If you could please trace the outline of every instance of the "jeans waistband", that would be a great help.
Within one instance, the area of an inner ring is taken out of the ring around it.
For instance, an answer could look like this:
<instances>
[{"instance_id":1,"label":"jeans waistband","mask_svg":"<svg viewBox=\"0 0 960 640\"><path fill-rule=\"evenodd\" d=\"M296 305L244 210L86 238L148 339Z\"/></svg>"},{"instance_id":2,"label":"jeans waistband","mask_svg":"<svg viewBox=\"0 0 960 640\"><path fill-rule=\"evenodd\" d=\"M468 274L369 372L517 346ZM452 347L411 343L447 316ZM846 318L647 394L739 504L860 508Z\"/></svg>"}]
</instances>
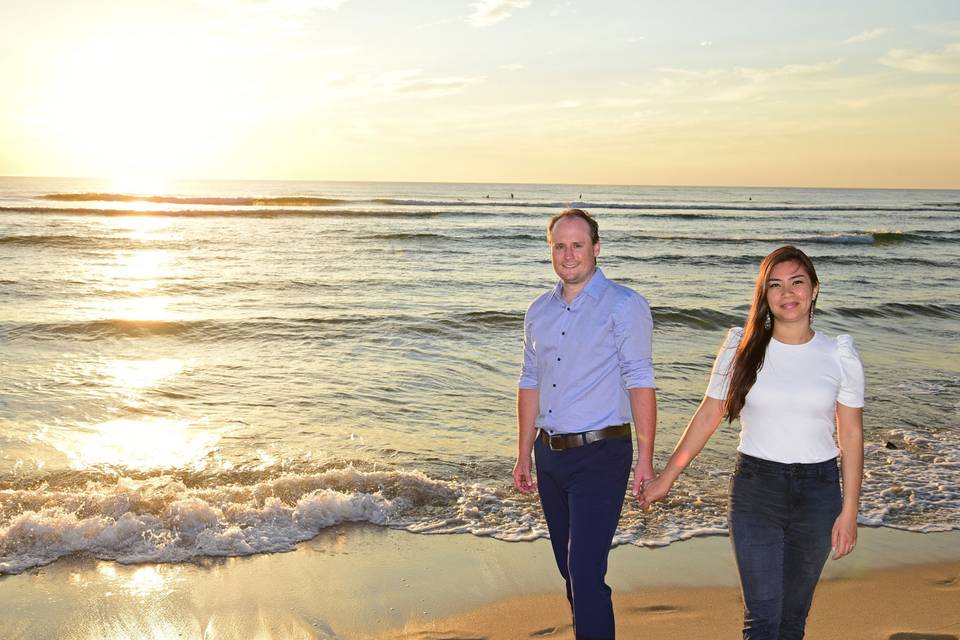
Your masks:
<instances>
[{"instance_id":1,"label":"jeans waistband","mask_svg":"<svg viewBox=\"0 0 960 640\"><path fill-rule=\"evenodd\" d=\"M738 452L736 467L737 471L744 470L750 470L758 474L799 477L822 477L837 474L837 457L817 463L782 463L759 458Z\"/></svg>"}]
</instances>

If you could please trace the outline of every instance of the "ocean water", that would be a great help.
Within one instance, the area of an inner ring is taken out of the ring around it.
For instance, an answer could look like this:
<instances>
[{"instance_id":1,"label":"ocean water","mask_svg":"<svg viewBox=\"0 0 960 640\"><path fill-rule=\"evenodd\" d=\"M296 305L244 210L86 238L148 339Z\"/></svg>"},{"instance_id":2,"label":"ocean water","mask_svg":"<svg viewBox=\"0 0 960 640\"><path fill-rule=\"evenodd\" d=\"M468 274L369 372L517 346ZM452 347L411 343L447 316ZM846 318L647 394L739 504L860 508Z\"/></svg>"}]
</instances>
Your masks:
<instances>
[{"instance_id":1,"label":"ocean water","mask_svg":"<svg viewBox=\"0 0 960 640\"><path fill-rule=\"evenodd\" d=\"M363 521L413 532L485 535L513 542L547 536L536 499L515 494L510 480L515 448L514 404L524 308L555 281L543 235L549 215L571 204L591 210L601 224L601 264L608 276L643 293L653 306L660 413L657 460L663 464L702 395L714 355L728 327L743 323L759 259L779 245L793 242L811 254L823 281L815 326L820 332L852 334L867 369L866 468L861 523L921 531L960 529L960 191L921 191L305 182L201 182L168 184L148 199L93 179L0 178L0 573L17 573L75 552L123 562L166 562L287 550L339 521ZM737 440L737 426L723 426L665 503L644 515L628 500L616 539L619 544L654 545L725 531L725 493Z\"/></svg>"}]
</instances>

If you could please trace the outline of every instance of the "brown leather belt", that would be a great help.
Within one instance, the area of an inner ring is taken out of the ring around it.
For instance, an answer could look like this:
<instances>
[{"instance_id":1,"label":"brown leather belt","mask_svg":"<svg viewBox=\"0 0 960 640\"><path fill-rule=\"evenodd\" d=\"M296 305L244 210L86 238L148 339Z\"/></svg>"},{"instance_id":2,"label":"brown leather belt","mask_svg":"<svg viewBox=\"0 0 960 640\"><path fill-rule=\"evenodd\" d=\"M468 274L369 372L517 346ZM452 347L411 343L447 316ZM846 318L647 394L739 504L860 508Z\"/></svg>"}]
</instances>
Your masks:
<instances>
[{"instance_id":1,"label":"brown leather belt","mask_svg":"<svg viewBox=\"0 0 960 640\"><path fill-rule=\"evenodd\" d=\"M631 423L609 426L601 429L571 434L559 434L551 436L541 428L539 434L540 439L554 451L563 450L582 446L604 439L631 437Z\"/></svg>"}]
</instances>

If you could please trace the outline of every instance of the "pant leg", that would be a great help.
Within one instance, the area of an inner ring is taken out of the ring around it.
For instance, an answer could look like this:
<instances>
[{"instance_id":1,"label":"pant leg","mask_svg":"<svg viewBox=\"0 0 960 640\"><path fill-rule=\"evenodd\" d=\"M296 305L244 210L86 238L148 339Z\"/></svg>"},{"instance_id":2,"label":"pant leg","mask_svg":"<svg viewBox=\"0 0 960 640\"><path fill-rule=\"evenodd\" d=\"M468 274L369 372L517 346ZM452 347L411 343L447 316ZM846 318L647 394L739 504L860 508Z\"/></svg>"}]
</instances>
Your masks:
<instances>
[{"instance_id":1,"label":"pant leg","mask_svg":"<svg viewBox=\"0 0 960 640\"><path fill-rule=\"evenodd\" d=\"M539 491L557 565L566 582L568 598L573 612L573 621L577 640L607 640L615 637L611 592L605 581L609 549L619 520L632 461L632 439L610 439L563 451L552 451L539 440L535 446Z\"/></svg>"},{"instance_id":2,"label":"pant leg","mask_svg":"<svg viewBox=\"0 0 960 640\"><path fill-rule=\"evenodd\" d=\"M569 549L569 581L573 597L575 632L577 640L612 640L615 636L615 625L610 586L605 583L610 547L620 518L632 461L632 441L628 439L613 439L597 442L584 448L582 465L572 482L569 497L570 516Z\"/></svg>"},{"instance_id":3,"label":"pant leg","mask_svg":"<svg viewBox=\"0 0 960 640\"><path fill-rule=\"evenodd\" d=\"M779 640L802 640L808 615L816 586L832 545L832 528L842 504L838 471L835 467L818 477L793 479L791 521L786 531L784 554L784 601Z\"/></svg>"},{"instance_id":4,"label":"pant leg","mask_svg":"<svg viewBox=\"0 0 960 640\"><path fill-rule=\"evenodd\" d=\"M550 540L557 566L566 584L566 594L573 614L573 600L568 569L570 517L567 490L567 481L562 463L562 452L551 451L538 437L534 448L536 459L536 472L539 496L550 536Z\"/></svg>"},{"instance_id":5,"label":"pant leg","mask_svg":"<svg viewBox=\"0 0 960 640\"><path fill-rule=\"evenodd\" d=\"M738 469L731 481L729 508L729 529L740 579L744 605L744 617L743 640L778 640L783 604L783 566L787 503L787 486L785 478L759 474L745 466Z\"/></svg>"}]
</instances>

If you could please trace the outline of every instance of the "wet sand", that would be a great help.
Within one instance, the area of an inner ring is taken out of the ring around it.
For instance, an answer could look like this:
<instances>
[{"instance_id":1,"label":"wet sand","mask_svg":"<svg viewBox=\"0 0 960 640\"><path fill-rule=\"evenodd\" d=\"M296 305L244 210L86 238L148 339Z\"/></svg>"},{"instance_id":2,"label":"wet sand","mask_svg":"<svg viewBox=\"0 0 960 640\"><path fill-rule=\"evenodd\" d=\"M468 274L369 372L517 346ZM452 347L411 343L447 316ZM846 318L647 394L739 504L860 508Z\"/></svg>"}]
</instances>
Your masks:
<instances>
[{"instance_id":1,"label":"wet sand","mask_svg":"<svg viewBox=\"0 0 960 640\"><path fill-rule=\"evenodd\" d=\"M123 638L341 638L478 639L573 638L561 585L547 542L509 543L469 536L419 535L361 525L333 528L290 553L205 561L201 563L124 565L87 558L67 558L37 570L0 579L0 613L5 621L4 638L118 639ZM829 563L814 604L808 639L944 640L960 638L960 532L921 534L882 529L861 529L860 544L853 557ZM710 536L655 549L619 547L611 555L609 581L615 592L619 638L739 638L740 604L728 538Z\"/></svg>"}]
</instances>

